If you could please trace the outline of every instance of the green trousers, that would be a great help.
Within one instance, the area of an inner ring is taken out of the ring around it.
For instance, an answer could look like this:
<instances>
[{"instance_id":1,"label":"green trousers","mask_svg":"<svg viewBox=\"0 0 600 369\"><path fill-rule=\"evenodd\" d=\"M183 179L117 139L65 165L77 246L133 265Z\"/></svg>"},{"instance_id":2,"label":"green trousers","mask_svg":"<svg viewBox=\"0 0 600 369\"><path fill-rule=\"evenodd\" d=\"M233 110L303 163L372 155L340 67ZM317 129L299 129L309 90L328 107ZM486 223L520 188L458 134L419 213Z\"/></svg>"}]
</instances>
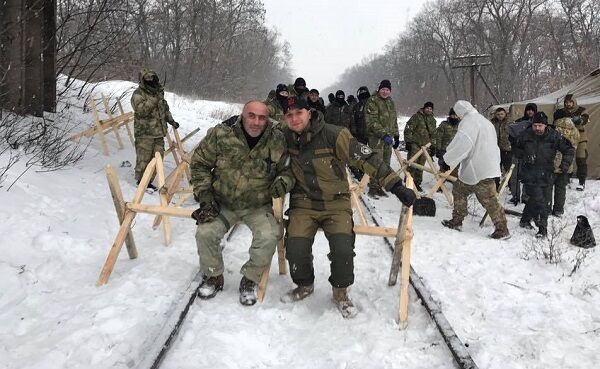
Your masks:
<instances>
[{"instance_id":1,"label":"green trousers","mask_svg":"<svg viewBox=\"0 0 600 369\"><path fill-rule=\"evenodd\" d=\"M368 142L369 147L378 155L381 155L384 162L389 166L391 162L392 150L392 146L384 144L382 139L374 137L369 137ZM369 188L380 188L381 186L375 177L370 177Z\"/></svg>"},{"instance_id":2,"label":"green trousers","mask_svg":"<svg viewBox=\"0 0 600 369\"><path fill-rule=\"evenodd\" d=\"M282 236L280 226L274 218L271 205L255 209L233 210L222 207L219 216L209 223L202 223L197 226L196 239L201 270L205 276L211 277L223 274L224 268L221 241L229 229L236 223L244 223L249 227L252 233L252 240L249 250L249 260L241 268L241 272L246 278L258 283L264 270L269 264L275 251L277 243Z\"/></svg>"},{"instance_id":3,"label":"green trousers","mask_svg":"<svg viewBox=\"0 0 600 369\"><path fill-rule=\"evenodd\" d=\"M136 181L140 181L146 168L149 163L154 157L156 152L160 153L163 158L165 149L164 144L164 137L157 138L149 137L140 137L135 139L136 160L135 173L135 177ZM155 177L153 175L152 179Z\"/></svg>"}]
</instances>

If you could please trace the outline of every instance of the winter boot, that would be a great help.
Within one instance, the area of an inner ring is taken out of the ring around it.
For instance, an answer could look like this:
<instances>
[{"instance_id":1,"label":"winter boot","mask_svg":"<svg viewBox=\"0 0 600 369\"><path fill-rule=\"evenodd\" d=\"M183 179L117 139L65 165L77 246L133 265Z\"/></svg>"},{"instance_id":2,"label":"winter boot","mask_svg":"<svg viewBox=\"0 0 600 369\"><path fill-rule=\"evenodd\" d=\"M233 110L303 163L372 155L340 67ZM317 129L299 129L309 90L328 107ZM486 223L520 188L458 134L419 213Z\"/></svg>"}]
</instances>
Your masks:
<instances>
[{"instance_id":1,"label":"winter boot","mask_svg":"<svg viewBox=\"0 0 600 369\"><path fill-rule=\"evenodd\" d=\"M547 237L547 227L540 224L537 234L534 236L539 239L542 238Z\"/></svg>"},{"instance_id":2,"label":"winter boot","mask_svg":"<svg viewBox=\"0 0 600 369\"><path fill-rule=\"evenodd\" d=\"M203 281L198 290L198 297L202 299L209 299L215 297L218 292L223 290L224 282L223 274L218 276L212 277L203 276Z\"/></svg>"},{"instance_id":3,"label":"winter boot","mask_svg":"<svg viewBox=\"0 0 600 369\"><path fill-rule=\"evenodd\" d=\"M279 299L284 303L289 303L299 301L305 298L310 295L314 292L314 285L310 285L308 286L299 286L289 291Z\"/></svg>"},{"instance_id":4,"label":"winter boot","mask_svg":"<svg viewBox=\"0 0 600 369\"><path fill-rule=\"evenodd\" d=\"M422 186L421 188L420 184L416 183L413 185L415 185L415 189L420 193L423 193L424 192Z\"/></svg>"},{"instance_id":5,"label":"winter boot","mask_svg":"<svg viewBox=\"0 0 600 369\"><path fill-rule=\"evenodd\" d=\"M490 236L490 238L495 239L509 239L511 235L510 234L506 226L502 226L504 227L499 227L495 229L495 230Z\"/></svg>"},{"instance_id":6,"label":"winter boot","mask_svg":"<svg viewBox=\"0 0 600 369\"><path fill-rule=\"evenodd\" d=\"M552 215L559 218L563 216L564 214L564 210L556 209L552 211Z\"/></svg>"},{"instance_id":7,"label":"winter boot","mask_svg":"<svg viewBox=\"0 0 600 369\"><path fill-rule=\"evenodd\" d=\"M256 289L257 284L253 281L243 276L240 282L239 290L240 294L239 300L241 304L247 306L251 306L255 304L257 300Z\"/></svg>"},{"instance_id":8,"label":"winter boot","mask_svg":"<svg viewBox=\"0 0 600 369\"><path fill-rule=\"evenodd\" d=\"M576 188L577 191L581 191L580 192L585 190L585 183L581 183L577 185Z\"/></svg>"},{"instance_id":9,"label":"winter boot","mask_svg":"<svg viewBox=\"0 0 600 369\"><path fill-rule=\"evenodd\" d=\"M379 199L378 192L376 188L372 187L370 187L368 192L367 195L372 198L375 199Z\"/></svg>"},{"instance_id":10,"label":"winter boot","mask_svg":"<svg viewBox=\"0 0 600 369\"><path fill-rule=\"evenodd\" d=\"M521 219L519 223L519 226L522 228L529 229L533 229L533 226L531 225L531 221L526 219Z\"/></svg>"},{"instance_id":11,"label":"winter boot","mask_svg":"<svg viewBox=\"0 0 600 369\"><path fill-rule=\"evenodd\" d=\"M357 308L354 305L350 299L347 294L347 288L339 288L333 287L333 299L338 309L344 318L352 318L356 316L358 312Z\"/></svg>"},{"instance_id":12,"label":"winter boot","mask_svg":"<svg viewBox=\"0 0 600 369\"><path fill-rule=\"evenodd\" d=\"M158 188L154 185L151 183L150 182L147 186L147 189L150 190L154 191L154 192L158 191Z\"/></svg>"},{"instance_id":13,"label":"winter boot","mask_svg":"<svg viewBox=\"0 0 600 369\"><path fill-rule=\"evenodd\" d=\"M452 219L448 220L442 220L441 224L446 227L452 229L459 231L463 230L462 229L462 222L460 223Z\"/></svg>"}]
</instances>

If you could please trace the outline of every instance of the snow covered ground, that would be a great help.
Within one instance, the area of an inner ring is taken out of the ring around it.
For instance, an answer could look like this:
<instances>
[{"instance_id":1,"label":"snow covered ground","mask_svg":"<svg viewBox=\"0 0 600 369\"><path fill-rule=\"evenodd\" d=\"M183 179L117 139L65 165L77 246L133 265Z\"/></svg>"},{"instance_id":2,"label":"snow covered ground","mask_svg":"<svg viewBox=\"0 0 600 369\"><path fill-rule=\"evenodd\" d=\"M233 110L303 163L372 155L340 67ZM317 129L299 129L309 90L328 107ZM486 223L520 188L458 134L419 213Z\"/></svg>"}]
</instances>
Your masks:
<instances>
[{"instance_id":1,"label":"snow covered ground","mask_svg":"<svg viewBox=\"0 0 600 369\"><path fill-rule=\"evenodd\" d=\"M123 250L108 284L99 288L94 286L118 227L104 172L106 163L116 168L126 200L131 199L135 190L132 167L120 167L125 160L135 164L134 149L126 142L126 149L117 152L115 141L109 135L110 157L102 155L97 138L92 141L84 159L73 168L41 174L29 169L6 193L6 189L25 169L23 160L10 170L0 194L0 368L136 368L174 304L198 269L193 220L172 219L174 233L171 247L164 247L161 230L151 231L152 216L138 215L132 227L140 257L131 261ZM435 218L415 217L412 261L462 340L467 343L479 368L593 368L600 362L596 348L600 347L600 257L591 251L578 271L570 276L576 249L567 245L577 214L587 214L595 228L600 224L600 184L593 180L584 194L569 190L565 230L557 233L566 250L562 262L554 266L533 257L535 245L532 232L518 229L516 217L508 218L513 237L507 241L492 241L486 237L492 227L479 229L477 217L467 218L462 234L442 227L439 222L451 213L441 194L436 194L439 215ZM225 244L226 289L212 301L196 301L163 368L281 368L288 367L341 368L452 368L451 355L416 297L411 295L409 329L400 332L396 324L399 287L386 287L391 252L380 239L357 236L356 281L350 292L361 312L354 320L343 320L333 307L328 282L327 244L321 235L315 243L316 291L308 300L292 305L281 304L278 297L293 285L288 277L277 276L274 264L265 303L248 308L238 304L239 269L246 257L250 234L244 226ZM185 146L189 150L205 133L207 128L241 108L237 105L188 99L168 93L166 97L183 134L200 126L201 132ZM92 114L82 112L83 99L69 98L68 126L89 127ZM372 201L388 227L397 225L399 202L393 199ZM113 81L95 86L95 94L102 92L116 96L135 87L131 82ZM143 202L158 204L157 195L145 195ZM165 165L171 169L175 166L169 157ZM123 102L129 112L128 94ZM472 211L482 213L475 205Z\"/></svg>"}]
</instances>

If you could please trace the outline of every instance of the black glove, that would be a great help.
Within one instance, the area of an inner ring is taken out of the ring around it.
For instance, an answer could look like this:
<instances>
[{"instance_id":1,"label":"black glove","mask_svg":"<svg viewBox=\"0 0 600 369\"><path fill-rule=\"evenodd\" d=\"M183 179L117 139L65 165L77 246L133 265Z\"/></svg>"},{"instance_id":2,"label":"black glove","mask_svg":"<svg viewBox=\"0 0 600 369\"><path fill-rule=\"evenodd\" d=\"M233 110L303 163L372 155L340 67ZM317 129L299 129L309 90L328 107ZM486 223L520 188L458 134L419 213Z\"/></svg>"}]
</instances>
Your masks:
<instances>
[{"instance_id":1,"label":"black glove","mask_svg":"<svg viewBox=\"0 0 600 369\"><path fill-rule=\"evenodd\" d=\"M443 161L443 156L444 156L446 152L445 150L437 149L436 150L436 157L439 159Z\"/></svg>"},{"instance_id":2,"label":"black glove","mask_svg":"<svg viewBox=\"0 0 600 369\"><path fill-rule=\"evenodd\" d=\"M429 146L428 151L428 152L431 157L435 157L436 155L436 148L433 146Z\"/></svg>"},{"instance_id":3,"label":"black glove","mask_svg":"<svg viewBox=\"0 0 600 369\"><path fill-rule=\"evenodd\" d=\"M566 174L564 173L568 173L570 166L561 166L560 169L561 173Z\"/></svg>"},{"instance_id":4,"label":"black glove","mask_svg":"<svg viewBox=\"0 0 600 369\"><path fill-rule=\"evenodd\" d=\"M582 122L582 117L580 116L575 116L571 117L572 122L576 125L580 125Z\"/></svg>"},{"instance_id":5,"label":"black glove","mask_svg":"<svg viewBox=\"0 0 600 369\"><path fill-rule=\"evenodd\" d=\"M400 135L395 135L394 137L394 141L393 148L396 149L398 148L400 143L399 136Z\"/></svg>"},{"instance_id":6,"label":"black glove","mask_svg":"<svg viewBox=\"0 0 600 369\"><path fill-rule=\"evenodd\" d=\"M277 176L273 182L270 187L270 192L272 197L275 198L280 198L284 196L288 191L287 187L285 182L281 176Z\"/></svg>"},{"instance_id":7,"label":"black glove","mask_svg":"<svg viewBox=\"0 0 600 369\"><path fill-rule=\"evenodd\" d=\"M416 195L414 191L402 185L402 181L398 181L390 190L393 194L397 196L400 201L406 206L411 207L416 200Z\"/></svg>"},{"instance_id":8,"label":"black glove","mask_svg":"<svg viewBox=\"0 0 600 369\"><path fill-rule=\"evenodd\" d=\"M440 169L442 172L446 172L451 169L445 162L443 159L444 158L440 158L438 162Z\"/></svg>"},{"instance_id":9,"label":"black glove","mask_svg":"<svg viewBox=\"0 0 600 369\"><path fill-rule=\"evenodd\" d=\"M173 127L174 129L178 129L180 126L180 124L175 121L174 121L170 123Z\"/></svg>"},{"instance_id":10,"label":"black glove","mask_svg":"<svg viewBox=\"0 0 600 369\"><path fill-rule=\"evenodd\" d=\"M216 203L211 194L197 199L201 206L192 213L191 217L196 220L196 224L212 222L219 214L220 210L218 203Z\"/></svg>"}]
</instances>

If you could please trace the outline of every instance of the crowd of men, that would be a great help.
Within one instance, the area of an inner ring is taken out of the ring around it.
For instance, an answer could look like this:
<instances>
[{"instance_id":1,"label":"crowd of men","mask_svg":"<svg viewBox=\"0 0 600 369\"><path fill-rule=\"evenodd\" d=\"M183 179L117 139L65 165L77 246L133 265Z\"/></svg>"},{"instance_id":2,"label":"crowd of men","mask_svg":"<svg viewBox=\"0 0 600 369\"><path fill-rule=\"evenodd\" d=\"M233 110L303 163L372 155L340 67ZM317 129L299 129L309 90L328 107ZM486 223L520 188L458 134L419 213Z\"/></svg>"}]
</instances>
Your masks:
<instances>
[{"instance_id":1,"label":"crowd of men","mask_svg":"<svg viewBox=\"0 0 600 369\"><path fill-rule=\"evenodd\" d=\"M357 311L346 290L354 281L354 235L350 196L346 166L359 178L364 172L370 176L369 195L376 198L393 194L406 206L412 206L417 197L414 191L406 188L398 175L390 166L392 151L400 147L396 108L391 97L392 86L390 80L382 80L373 96L366 86L359 87L355 97L340 90L330 94L326 106L317 89L308 89L304 78L297 78L293 84L278 84L265 101L251 100L245 104L241 114L212 127L194 150L190 164L194 197L200 206L192 215L197 223L196 239L203 282L197 293L201 299L213 298L224 286L224 266L221 241L234 224L241 222L249 227L253 234L248 260L241 269L239 302L251 306L257 301L256 288L264 270L269 267L277 243L283 233L273 214L272 199L291 195L285 237L286 257L295 287L280 299L284 302L297 302L314 292L314 273L312 247L317 230L322 228L329 243L330 277L334 302L344 317L353 317ZM459 178L453 187L454 207L451 219L441 222L446 227L459 230L467 213L467 197L474 192L492 219L496 228L491 238L507 238L509 233L503 209L496 194L498 177L515 163L518 167L518 176L511 189L514 198L526 202L520 225L529 229L533 219L543 237L547 232L547 221L554 188L553 214L559 216L564 212L565 192L576 155L580 191L585 188L585 141L584 128L587 118L572 96L568 95L563 108L556 111L552 126L544 114L528 104L523 118L510 123L504 108L497 109L491 123L468 102L459 100L450 111L446 120L437 127L432 102L427 102L409 119L404 130L405 147L410 158L429 143L429 153L437 158L444 177L454 171ZM133 94L131 101L135 116L136 166L135 171L138 182L154 152L164 152L164 137L167 133L167 124L178 127L171 114L156 73L144 69L139 76L139 87ZM418 192L422 191L422 170L410 168ZM519 195L519 180L524 184L524 196ZM425 158L422 154L416 162L423 165Z\"/></svg>"}]
</instances>

